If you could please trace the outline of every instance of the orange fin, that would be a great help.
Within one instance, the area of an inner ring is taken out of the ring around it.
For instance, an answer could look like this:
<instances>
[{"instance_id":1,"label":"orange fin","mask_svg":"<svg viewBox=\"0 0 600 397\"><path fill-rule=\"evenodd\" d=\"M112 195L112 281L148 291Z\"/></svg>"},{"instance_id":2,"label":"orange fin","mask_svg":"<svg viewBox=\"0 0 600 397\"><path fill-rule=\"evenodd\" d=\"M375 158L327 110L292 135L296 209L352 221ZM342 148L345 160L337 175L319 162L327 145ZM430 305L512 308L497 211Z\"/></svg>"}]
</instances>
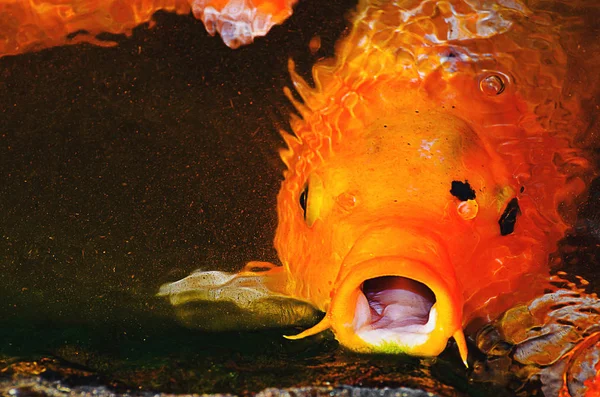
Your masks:
<instances>
[{"instance_id":1,"label":"orange fin","mask_svg":"<svg viewBox=\"0 0 600 397\"><path fill-rule=\"evenodd\" d=\"M285 294L287 275L281 267L262 262L251 262L238 274L216 271L204 271L198 270L181 280L162 285L157 295L167 297L176 310L177 317L187 326L210 331L274 328L289 326L310 326L317 322L321 313L308 303Z\"/></svg>"}]
</instances>

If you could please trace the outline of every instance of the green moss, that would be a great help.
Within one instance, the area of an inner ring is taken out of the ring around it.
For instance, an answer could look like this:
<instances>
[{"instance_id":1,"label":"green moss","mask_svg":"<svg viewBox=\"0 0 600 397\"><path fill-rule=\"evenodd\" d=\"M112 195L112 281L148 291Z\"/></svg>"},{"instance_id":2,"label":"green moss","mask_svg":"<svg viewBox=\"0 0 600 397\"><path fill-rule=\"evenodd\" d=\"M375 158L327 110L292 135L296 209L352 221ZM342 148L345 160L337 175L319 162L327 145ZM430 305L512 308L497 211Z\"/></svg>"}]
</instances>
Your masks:
<instances>
[{"instance_id":1,"label":"green moss","mask_svg":"<svg viewBox=\"0 0 600 397\"><path fill-rule=\"evenodd\" d=\"M381 344L373 347L373 353L394 354L407 354L407 347L396 342L390 341L386 341Z\"/></svg>"}]
</instances>

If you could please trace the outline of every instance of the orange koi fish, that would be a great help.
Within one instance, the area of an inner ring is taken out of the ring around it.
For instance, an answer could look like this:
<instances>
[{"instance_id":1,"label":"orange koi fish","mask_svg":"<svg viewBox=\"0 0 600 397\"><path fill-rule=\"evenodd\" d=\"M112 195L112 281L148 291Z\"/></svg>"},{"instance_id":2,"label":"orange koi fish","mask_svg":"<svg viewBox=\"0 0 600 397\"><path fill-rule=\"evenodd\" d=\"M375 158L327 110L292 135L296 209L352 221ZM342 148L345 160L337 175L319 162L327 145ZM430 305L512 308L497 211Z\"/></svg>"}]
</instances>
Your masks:
<instances>
[{"instance_id":1,"label":"orange koi fish","mask_svg":"<svg viewBox=\"0 0 600 397\"><path fill-rule=\"evenodd\" d=\"M207 329L245 328L303 324L314 320L315 311L326 313L316 325L289 339L301 338L331 329L342 346L361 352L403 353L420 356L437 356L453 338L466 365L467 353L464 332L472 332L514 306L543 294L550 285L549 256L568 227L573 208L589 181L592 168L572 141L583 128L577 101L562 96L567 67L566 55L559 45L556 26L531 12L522 2L376 0L361 0L353 17L351 31L338 45L334 58L318 62L313 69L314 87L310 86L290 67L295 88L302 101L287 93L301 116L291 116L293 134L283 133L288 148L280 153L287 168L278 198L278 225L274 242L282 265L251 261L239 274L199 270L182 280L161 286L159 294L168 297L186 323Z\"/></svg>"},{"instance_id":2,"label":"orange koi fish","mask_svg":"<svg viewBox=\"0 0 600 397\"><path fill-rule=\"evenodd\" d=\"M264 36L275 24L280 24L290 16L296 0L52 0L44 1L28 0L0 0L0 56L16 54L61 45L88 42L98 45L106 46L115 45L112 41L100 40L96 36L101 33L123 34L130 35L133 28L143 23L149 22L156 11L161 10L183 14L192 12L196 18L202 20L209 34L219 33L226 45L232 48L251 43L255 37Z\"/></svg>"}]
</instances>

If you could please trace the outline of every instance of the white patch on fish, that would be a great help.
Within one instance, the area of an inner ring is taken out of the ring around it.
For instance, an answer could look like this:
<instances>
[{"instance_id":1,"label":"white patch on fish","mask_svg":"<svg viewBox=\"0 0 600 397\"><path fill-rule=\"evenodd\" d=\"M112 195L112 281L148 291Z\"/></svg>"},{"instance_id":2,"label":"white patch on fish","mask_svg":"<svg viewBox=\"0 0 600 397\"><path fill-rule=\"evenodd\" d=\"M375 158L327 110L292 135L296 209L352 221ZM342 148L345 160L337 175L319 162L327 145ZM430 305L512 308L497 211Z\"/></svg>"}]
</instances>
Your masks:
<instances>
[{"instance_id":1,"label":"white patch on fish","mask_svg":"<svg viewBox=\"0 0 600 397\"><path fill-rule=\"evenodd\" d=\"M421 159L422 158L426 158L428 159L432 158L431 149L433 146L438 140L439 139L434 139L430 141L423 139L421 142L421 146L419 150Z\"/></svg>"}]
</instances>

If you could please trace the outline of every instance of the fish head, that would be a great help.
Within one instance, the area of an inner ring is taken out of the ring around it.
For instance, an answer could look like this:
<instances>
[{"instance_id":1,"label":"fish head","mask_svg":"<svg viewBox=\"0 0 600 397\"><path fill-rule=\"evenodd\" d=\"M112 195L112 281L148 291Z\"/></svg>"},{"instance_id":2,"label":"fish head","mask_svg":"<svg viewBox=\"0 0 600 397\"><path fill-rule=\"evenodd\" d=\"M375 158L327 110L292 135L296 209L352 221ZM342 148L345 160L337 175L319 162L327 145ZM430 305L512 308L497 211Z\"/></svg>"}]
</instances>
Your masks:
<instances>
[{"instance_id":1,"label":"fish head","mask_svg":"<svg viewBox=\"0 0 600 397\"><path fill-rule=\"evenodd\" d=\"M369 352L400 352L429 357L439 354L452 336L464 344L462 332L464 289L457 272L474 271L473 253L483 244L492 244L501 235L499 219L518 188L510 183L510 172L466 120L429 102L421 94L400 90L402 100L373 99L376 111L360 119L367 122L347 125L340 139L322 137L315 149L315 140L295 141L290 144L296 156L287 158L289 168L279 196L279 225L275 242L281 258L294 276L291 287L296 295L308 297L327 312L326 321L342 344L354 350Z\"/></svg>"}]
</instances>

